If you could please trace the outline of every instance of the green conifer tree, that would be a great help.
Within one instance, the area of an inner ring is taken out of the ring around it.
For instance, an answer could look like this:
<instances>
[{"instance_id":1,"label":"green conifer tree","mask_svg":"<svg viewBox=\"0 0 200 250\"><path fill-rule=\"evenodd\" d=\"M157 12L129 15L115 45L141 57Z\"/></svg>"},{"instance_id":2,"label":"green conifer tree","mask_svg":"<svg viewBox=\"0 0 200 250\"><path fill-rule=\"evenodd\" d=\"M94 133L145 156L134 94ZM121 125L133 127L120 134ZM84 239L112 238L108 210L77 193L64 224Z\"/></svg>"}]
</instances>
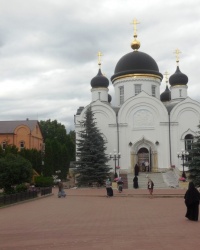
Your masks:
<instances>
[{"instance_id":1,"label":"green conifer tree","mask_svg":"<svg viewBox=\"0 0 200 250\"><path fill-rule=\"evenodd\" d=\"M77 180L79 186L85 186L91 183L97 182L100 186L104 183L105 179L109 177L110 169L106 163L107 163L109 159L105 152L106 148L106 144L102 135L97 127L91 107L88 107L85 116L85 120L80 124L83 128L79 133L79 137L77 140L77 153L78 159L76 162L77 167L76 172L78 173Z\"/></svg>"},{"instance_id":2,"label":"green conifer tree","mask_svg":"<svg viewBox=\"0 0 200 250\"><path fill-rule=\"evenodd\" d=\"M189 150L189 159L188 163L189 173L189 179L194 182L195 186L199 187L200 185L200 131L197 131L198 135L196 136L195 137L193 142L191 146L191 150ZM199 130L200 129L200 125L198 125Z\"/></svg>"}]
</instances>

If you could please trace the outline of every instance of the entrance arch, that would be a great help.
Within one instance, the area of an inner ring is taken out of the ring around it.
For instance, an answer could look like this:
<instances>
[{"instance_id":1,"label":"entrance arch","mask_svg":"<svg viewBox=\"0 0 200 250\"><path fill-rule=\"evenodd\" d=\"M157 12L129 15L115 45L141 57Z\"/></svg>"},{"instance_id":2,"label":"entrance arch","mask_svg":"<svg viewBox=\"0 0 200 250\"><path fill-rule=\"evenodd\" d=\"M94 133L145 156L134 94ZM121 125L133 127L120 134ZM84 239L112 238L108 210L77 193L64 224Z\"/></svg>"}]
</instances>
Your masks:
<instances>
[{"instance_id":1,"label":"entrance arch","mask_svg":"<svg viewBox=\"0 0 200 250\"><path fill-rule=\"evenodd\" d=\"M141 163L143 159L147 159L149 162L149 166L150 166L149 170L153 172L157 172L158 168L158 162L157 149L155 146L155 144L148 140L147 140L143 137L142 139L132 144L130 152L131 160L131 172L134 173L134 167L136 163L142 164Z\"/></svg>"}]
</instances>

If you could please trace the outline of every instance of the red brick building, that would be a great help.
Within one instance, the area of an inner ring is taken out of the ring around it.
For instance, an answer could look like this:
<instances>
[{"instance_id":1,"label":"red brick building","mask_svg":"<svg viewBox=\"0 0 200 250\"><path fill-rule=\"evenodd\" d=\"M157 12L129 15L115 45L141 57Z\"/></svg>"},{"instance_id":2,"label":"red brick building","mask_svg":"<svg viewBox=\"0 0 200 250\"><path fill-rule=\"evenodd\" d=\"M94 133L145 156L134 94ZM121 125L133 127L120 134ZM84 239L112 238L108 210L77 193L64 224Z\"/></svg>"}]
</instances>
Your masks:
<instances>
[{"instance_id":1,"label":"red brick building","mask_svg":"<svg viewBox=\"0 0 200 250\"><path fill-rule=\"evenodd\" d=\"M30 120L26 119L28 120L16 121L0 121L0 143L3 149L4 147L5 149L6 145L15 145L19 150L23 148L29 149L33 149L42 150L43 148L43 138L39 124L40 123L36 120Z\"/></svg>"}]
</instances>

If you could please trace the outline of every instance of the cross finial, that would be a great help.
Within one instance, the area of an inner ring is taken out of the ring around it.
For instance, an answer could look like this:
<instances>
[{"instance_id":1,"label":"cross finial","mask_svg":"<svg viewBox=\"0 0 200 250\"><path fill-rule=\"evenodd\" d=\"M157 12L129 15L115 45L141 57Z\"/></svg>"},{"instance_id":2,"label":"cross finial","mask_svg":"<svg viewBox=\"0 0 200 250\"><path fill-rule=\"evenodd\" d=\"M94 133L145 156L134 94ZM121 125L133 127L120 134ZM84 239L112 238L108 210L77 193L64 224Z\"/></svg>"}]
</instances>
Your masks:
<instances>
[{"instance_id":1,"label":"cross finial","mask_svg":"<svg viewBox=\"0 0 200 250\"><path fill-rule=\"evenodd\" d=\"M179 60L179 56L181 52L179 49L177 49L173 52L176 54L176 60L178 66Z\"/></svg>"},{"instance_id":2,"label":"cross finial","mask_svg":"<svg viewBox=\"0 0 200 250\"><path fill-rule=\"evenodd\" d=\"M166 71L164 74L166 81L167 84L168 82L168 81L169 77L168 79L169 73Z\"/></svg>"},{"instance_id":3,"label":"cross finial","mask_svg":"<svg viewBox=\"0 0 200 250\"><path fill-rule=\"evenodd\" d=\"M139 23L136 18L130 23L133 24L134 30L134 36L136 39L137 35L137 24L139 24Z\"/></svg>"},{"instance_id":4,"label":"cross finial","mask_svg":"<svg viewBox=\"0 0 200 250\"><path fill-rule=\"evenodd\" d=\"M104 55L100 52L99 51L97 55L98 57L98 63L100 69L101 66L101 57Z\"/></svg>"}]
</instances>

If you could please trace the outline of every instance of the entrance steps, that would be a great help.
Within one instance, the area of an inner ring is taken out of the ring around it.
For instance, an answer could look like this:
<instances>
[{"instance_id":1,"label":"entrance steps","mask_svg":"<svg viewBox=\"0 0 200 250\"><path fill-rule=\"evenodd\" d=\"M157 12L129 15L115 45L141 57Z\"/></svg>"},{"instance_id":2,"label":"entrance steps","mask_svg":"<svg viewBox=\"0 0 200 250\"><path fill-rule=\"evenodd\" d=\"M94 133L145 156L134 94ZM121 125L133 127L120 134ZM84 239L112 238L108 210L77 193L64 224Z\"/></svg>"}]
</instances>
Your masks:
<instances>
[{"instance_id":1,"label":"entrance steps","mask_svg":"<svg viewBox=\"0 0 200 250\"><path fill-rule=\"evenodd\" d=\"M138 179L139 189L147 189L148 176L154 183L154 188L157 189L163 189L174 188L178 188L178 179L175 174L171 171L168 171L164 173L148 173L140 172L138 176ZM127 175L128 181L128 189L133 189L133 182L134 174L129 174Z\"/></svg>"}]
</instances>

